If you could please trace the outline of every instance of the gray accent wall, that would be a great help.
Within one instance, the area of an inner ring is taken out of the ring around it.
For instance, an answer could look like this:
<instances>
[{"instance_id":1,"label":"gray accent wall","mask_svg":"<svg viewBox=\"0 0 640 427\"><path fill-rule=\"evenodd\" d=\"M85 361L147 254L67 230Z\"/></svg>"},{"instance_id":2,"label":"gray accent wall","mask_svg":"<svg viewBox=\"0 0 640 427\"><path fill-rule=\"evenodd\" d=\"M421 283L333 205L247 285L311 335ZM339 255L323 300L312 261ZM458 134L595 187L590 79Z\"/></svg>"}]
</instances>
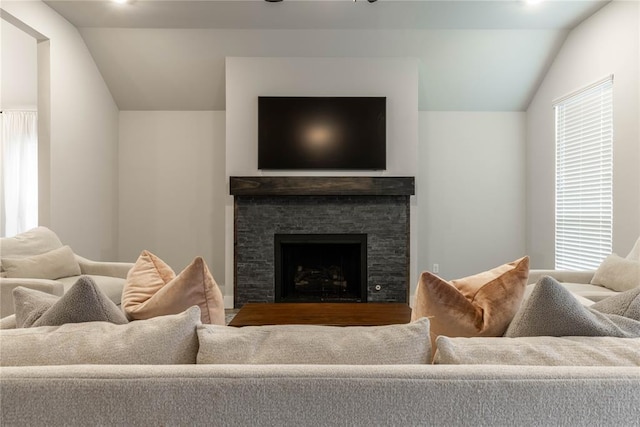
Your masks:
<instances>
[{"instance_id":1,"label":"gray accent wall","mask_svg":"<svg viewBox=\"0 0 640 427\"><path fill-rule=\"evenodd\" d=\"M367 301L372 302L408 302L409 278L409 196L315 196L251 197L241 196L235 198L235 308L239 307L248 302L275 302L274 234L335 234L358 233L367 234ZM376 285L380 285L380 291L376 290Z\"/></svg>"}]
</instances>

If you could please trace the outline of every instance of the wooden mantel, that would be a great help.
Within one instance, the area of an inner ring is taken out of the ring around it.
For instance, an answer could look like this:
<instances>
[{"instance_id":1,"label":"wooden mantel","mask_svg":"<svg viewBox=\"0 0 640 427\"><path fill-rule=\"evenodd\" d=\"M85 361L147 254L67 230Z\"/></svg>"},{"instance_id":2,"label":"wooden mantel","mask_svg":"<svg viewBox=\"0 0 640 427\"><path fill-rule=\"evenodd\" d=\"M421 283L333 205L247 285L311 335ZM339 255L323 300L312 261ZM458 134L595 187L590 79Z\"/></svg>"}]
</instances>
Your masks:
<instances>
[{"instance_id":1,"label":"wooden mantel","mask_svg":"<svg viewBox=\"0 0 640 427\"><path fill-rule=\"evenodd\" d=\"M230 194L236 196L409 196L415 194L414 177L319 177L283 176L253 176L251 177L230 177Z\"/></svg>"}]
</instances>

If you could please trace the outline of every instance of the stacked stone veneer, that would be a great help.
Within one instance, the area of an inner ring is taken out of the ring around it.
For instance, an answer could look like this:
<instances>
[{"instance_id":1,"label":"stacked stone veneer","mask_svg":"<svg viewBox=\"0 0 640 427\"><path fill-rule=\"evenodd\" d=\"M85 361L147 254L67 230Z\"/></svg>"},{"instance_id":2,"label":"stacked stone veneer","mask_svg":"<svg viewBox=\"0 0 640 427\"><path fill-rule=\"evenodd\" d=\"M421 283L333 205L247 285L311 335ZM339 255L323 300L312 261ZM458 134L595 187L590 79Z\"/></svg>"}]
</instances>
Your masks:
<instances>
[{"instance_id":1,"label":"stacked stone veneer","mask_svg":"<svg viewBox=\"0 0 640 427\"><path fill-rule=\"evenodd\" d=\"M274 234L326 234L367 233L367 301L372 302L408 302L409 272L409 196L235 196L235 307L239 307L248 302L275 302ZM376 285L380 285L381 289L376 291Z\"/></svg>"}]
</instances>

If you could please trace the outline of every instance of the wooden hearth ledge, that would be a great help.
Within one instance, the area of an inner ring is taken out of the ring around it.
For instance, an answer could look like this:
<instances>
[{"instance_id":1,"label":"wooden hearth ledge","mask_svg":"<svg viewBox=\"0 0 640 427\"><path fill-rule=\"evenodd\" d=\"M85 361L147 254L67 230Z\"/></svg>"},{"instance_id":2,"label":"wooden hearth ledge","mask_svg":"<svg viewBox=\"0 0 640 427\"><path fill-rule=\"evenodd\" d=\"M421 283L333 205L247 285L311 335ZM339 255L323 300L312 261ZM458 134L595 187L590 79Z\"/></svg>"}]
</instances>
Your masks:
<instances>
[{"instance_id":1,"label":"wooden hearth ledge","mask_svg":"<svg viewBox=\"0 0 640 427\"><path fill-rule=\"evenodd\" d=\"M302 177L298 176L276 177L255 176L253 177L230 177L230 194L236 196L409 196L415 194L414 177Z\"/></svg>"}]
</instances>

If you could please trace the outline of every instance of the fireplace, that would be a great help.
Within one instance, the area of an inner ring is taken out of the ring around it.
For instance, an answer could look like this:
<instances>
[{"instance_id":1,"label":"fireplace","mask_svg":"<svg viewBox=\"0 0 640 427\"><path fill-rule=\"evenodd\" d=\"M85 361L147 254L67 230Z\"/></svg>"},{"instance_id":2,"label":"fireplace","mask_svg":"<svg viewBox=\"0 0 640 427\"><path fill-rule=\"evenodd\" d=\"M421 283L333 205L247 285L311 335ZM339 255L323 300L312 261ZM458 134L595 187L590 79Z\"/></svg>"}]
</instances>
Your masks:
<instances>
[{"instance_id":1,"label":"fireplace","mask_svg":"<svg viewBox=\"0 0 640 427\"><path fill-rule=\"evenodd\" d=\"M366 302L367 298L367 234L274 234L275 260L275 302Z\"/></svg>"},{"instance_id":2,"label":"fireplace","mask_svg":"<svg viewBox=\"0 0 640 427\"><path fill-rule=\"evenodd\" d=\"M414 179L410 177L258 177L230 177L230 192L234 197L234 306L238 308L250 302L321 301L409 302L409 276L410 198L414 193ZM359 236L361 240L337 241L346 235ZM296 258L304 254L311 262L303 262ZM310 237L329 240L309 242ZM301 249L301 244L313 243L309 248ZM282 269L283 258L290 266ZM276 249L278 238L281 247Z\"/></svg>"}]
</instances>

